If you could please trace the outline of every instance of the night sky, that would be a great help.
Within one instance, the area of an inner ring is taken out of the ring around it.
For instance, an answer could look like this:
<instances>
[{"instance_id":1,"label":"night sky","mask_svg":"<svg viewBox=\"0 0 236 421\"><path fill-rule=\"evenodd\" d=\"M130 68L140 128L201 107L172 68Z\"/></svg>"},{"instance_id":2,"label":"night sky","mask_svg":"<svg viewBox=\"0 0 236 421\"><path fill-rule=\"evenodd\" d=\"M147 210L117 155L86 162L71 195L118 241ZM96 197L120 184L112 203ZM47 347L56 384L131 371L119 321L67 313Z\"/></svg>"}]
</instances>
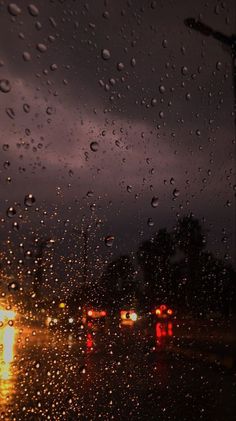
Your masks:
<instances>
[{"instance_id":1,"label":"night sky","mask_svg":"<svg viewBox=\"0 0 236 421\"><path fill-rule=\"evenodd\" d=\"M234 30L233 1L116 1L37 1L30 7L28 1L18 0L13 8L8 1L0 1L0 113L1 129L0 136L1 228L0 233L2 240L10 238L13 243L26 242L36 233L41 236L49 235L60 242L60 252L65 257L70 256L78 239L74 233L81 230L82 217L85 225L92 221L90 245L93 257L116 255L135 250L143 240L149 238L161 227L173 228L178 218L191 212L201 220L208 239L207 247L219 255L234 259L235 239L235 150L233 116L233 91L230 53L217 41L190 30L183 24L186 17L198 18L217 30L231 36ZM32 207L24 207L24 198L30 192L36 200ZM104 239L108 234L115 237L112 248L105 247ZM6 210L12 206L17 213L10 218ZM19 230L12 228L13 222L18 222ZM95 221L100 219L100 226L95 229Z\"/></svg>"}]
</instances>

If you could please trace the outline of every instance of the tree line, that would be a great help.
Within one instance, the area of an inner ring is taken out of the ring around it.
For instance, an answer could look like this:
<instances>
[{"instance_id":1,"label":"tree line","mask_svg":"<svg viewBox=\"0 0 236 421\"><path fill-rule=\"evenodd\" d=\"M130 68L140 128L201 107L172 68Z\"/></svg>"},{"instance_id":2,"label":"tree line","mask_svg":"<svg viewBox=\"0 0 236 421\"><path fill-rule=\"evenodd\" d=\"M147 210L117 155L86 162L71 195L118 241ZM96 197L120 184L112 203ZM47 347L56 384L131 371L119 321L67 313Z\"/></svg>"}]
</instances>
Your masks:
<instances>
[{"instance_id":1,"label":"tree line","mask_svg":"<svg viewBox=\"0 0 236 421\"><path fill-rule=\"evenodd\" d=\"M139 247L136 253L136 259L138 266L138 270L135 269L134 258L130 255L123 255L110 262L106 267L98 284L93 294L110 309L117 309L124 305L137 305L143 309L149 309L161 303L166 303L173 306L178 310L185 313L196 313L202 315L217 314L227 317L234 312L236 297L236 275L232 265L226 261L217 257L206 249L206 239L199 220L190 215L179 220L177 226L169 233L166 228L161 229L149 240L143 242Z\"/></svg>"}]
</instances>

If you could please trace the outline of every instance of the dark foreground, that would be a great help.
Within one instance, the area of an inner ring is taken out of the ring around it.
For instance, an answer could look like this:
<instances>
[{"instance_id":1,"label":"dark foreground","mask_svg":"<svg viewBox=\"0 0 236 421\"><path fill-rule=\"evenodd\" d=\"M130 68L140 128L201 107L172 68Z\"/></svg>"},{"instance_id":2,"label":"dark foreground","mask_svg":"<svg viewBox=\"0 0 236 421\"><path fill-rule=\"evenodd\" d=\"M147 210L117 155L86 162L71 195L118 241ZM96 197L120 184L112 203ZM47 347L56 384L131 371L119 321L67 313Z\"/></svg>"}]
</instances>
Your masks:
<instances>
[{"instance_id":1,"label":"dark foreground","mask_svg":"<svg viewBox=\"0 0 236 421\"><path fill-rule=\"evenodd\" d=\"M196 328L192 325L175 322L172 327L164 336L156 326L150 327L141 322L135 326L114 326L110 323L106 327L88 328L80 335L69 337L50 332L46 329L19 327L4 327L0 332L0 412L2 420L32 421L43 420L133 420L190 421L197 420L228 421L235 420L235 387L236 381L234 373L234 339L229 332L209 326Z\"/></svg>"}]
</instances>

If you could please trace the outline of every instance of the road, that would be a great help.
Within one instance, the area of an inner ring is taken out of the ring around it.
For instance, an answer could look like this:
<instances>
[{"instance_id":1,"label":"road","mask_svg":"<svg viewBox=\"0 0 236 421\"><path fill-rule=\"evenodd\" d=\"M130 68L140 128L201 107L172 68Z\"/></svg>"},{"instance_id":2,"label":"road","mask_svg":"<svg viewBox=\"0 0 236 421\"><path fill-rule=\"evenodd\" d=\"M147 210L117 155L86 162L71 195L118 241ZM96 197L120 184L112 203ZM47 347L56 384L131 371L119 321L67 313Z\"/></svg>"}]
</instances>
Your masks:
<instances>
[{"instance_id":1,"label":"road","mask_svg":"<svg viewBox=\"0 0 236 421\"><path fill-rule=\"evenodd\" d=\"M236 381L233 364L234 340L230 332L220 329L216 332L213 325L197 328L196 323L175 321L171 327L149 326L145 323L141 322L133 326L120 326L110 323L103 327L88 328L79 336L58 335L43 328L25 327L2 327L0 335L0 412L2 420L31 421L44 420L106 420L189 421L197 420L230 421L235 419L235 387Z\"/></svg>"}]
</instances>

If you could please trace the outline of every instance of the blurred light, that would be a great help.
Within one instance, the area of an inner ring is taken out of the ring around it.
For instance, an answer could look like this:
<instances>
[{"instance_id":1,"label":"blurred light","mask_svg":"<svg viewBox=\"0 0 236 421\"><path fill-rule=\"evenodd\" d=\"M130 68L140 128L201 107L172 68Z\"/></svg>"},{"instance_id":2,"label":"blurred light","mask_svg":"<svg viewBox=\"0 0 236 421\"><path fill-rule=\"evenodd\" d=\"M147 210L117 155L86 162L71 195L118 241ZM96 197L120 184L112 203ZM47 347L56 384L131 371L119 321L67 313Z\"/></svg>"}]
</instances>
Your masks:
<instances>
[{"instance_id":1,"label":"blurred light","mask_svg":"<svg viewBox=\"0 0 236 421\"><path fill-rule=\"evenodd\" d=\"M0 309L0 321L2 322L12 320L14 320L16 316L16 313L12 310L8 310Z\"/></svg>"},{"instance_id":2,"label":"blurred light","mask_svg":"<svg viewBox=\"0 0 236 421\"><path fill-rule=\"evenodd\" d=\"M156 337L159 338L162 336L162 328L161 323L157 323L156 326Z\"/></svg>"},{"instance_id":3,"label":"blurred light","mask_svg":"<svg viewBox=\"0 0 236 421\"><path fill-rule=\"evenodd\" d=\"M172 323L168 323L168 336L173 336L173 327Z\"/></svg>"},{"instance_id":4,"label":"blurred light","mask_svg":"<svg viewBox=\"0 0 236 421\"><path fill-rule=\"evenodd\" d=\"M164 304L160 306L161 311L165 311L167 309L166 304L165 306Z\"/></svg>"},{"instance_id":5,"label":"blurred light","mask_svg":"<svg viewBox=\"0 0 236 421\"><path fill-rule=\"evenodd\" d=\"M167 312L170 316L171 315L173 314L173 310L172 309L168 309Z\"/></svg>"},{"instance_id":6,"label":"blurred light","mask_svg":"<svg viewBox=\"0 0 236 421\"><path fill-rule=\"evenodd\" d=\"M160 308L156 309L156 315L160 315L161 314L161 310L159 309Z\"/></svg>"},{"instance_id":7,"label":"blurred light","mask_svg":"<svg viewBox=\"0 0 236 421\"><path fill-rule=\"evenodd\" d=\"M51 321L55 324L57 324L58 320L55 318Z\"/></svg>"},{"instance_id":8,"label":"blurred light","mask_svg":"<svg viewBox=\"0 0 236 421\"><path fill-rule=\"evenodd\" d=\"M129 321L133 322L137 320L138 318L138 317L137 313L133 310L128 311L126 310L121 310L120 312L121 320L124 321Z\"/></svg>"},{"instance_id":9,"label":"blurred light","mask_svg":"<svg viewBox=\"0 0 236 421\"><path fill-rule=\"evenodd\" d=\"M86 344L87 348L92 348L93 344L93 341L92 336L89 332L87 335L87 339Z\"/></svg>"},{"instance_id":10,"label":"blurred light","mask_svg":"<svg viewBox=\"0 0 236 421\"><path fill-rule=\"evenodd\" d=\"M74 319L73 318L69 318L69 320L68 320L71 325L74 321Z\"/></svg>"},{"instance_id":11,"label":"blurred light","mask_svg":"<svg viewBox=\"0 0 236 421\"><path fill-rule=\"evenodd\" d=\"M59 304L59 308L64 309L66 306L66 304L62 302Z\"/></svg>"},{"instance_id":12,"label":"blurred light","mask_svg":"<svg viewBox=\"0 0 236 421\"><path fill-rule=\"evenodd\" d=\"M106 311L101 311L101 316L104 317L106 316Z\"/></svg>"},{"instance_id":13,"label":"blurred light","mask_svg":"<svg viewBox=\"0 0 236 421\"><path fill-rule=\"evenodd\" d=\"M93 311L91 310L89 310L87 314L89 315L87 316L92 316L93 315Z\"/></svg>"},{"instance_id":14,"label":"blurred light","mask_svg":"<svg viewBox=\"0 0 236 421\"><path fill-rule=\"evenodd\" d=\"M17 330L13 327L7 326L0 329L0 405L7 403L9 404L9 399L14 391L14 383L12 362L14 358L14 351L15 339Z\"/></svg>"},{"instance_id":15,"label":"blurred light","mask_svg":"<svg viewBox=\"0 0 236 421\"><path fill-rule=\"evenodd\" d=\"M138 317L136 313L134 311L132 314L131 312L130 318L132 321L136 321Z\"/></svg>"}]
</instances>

